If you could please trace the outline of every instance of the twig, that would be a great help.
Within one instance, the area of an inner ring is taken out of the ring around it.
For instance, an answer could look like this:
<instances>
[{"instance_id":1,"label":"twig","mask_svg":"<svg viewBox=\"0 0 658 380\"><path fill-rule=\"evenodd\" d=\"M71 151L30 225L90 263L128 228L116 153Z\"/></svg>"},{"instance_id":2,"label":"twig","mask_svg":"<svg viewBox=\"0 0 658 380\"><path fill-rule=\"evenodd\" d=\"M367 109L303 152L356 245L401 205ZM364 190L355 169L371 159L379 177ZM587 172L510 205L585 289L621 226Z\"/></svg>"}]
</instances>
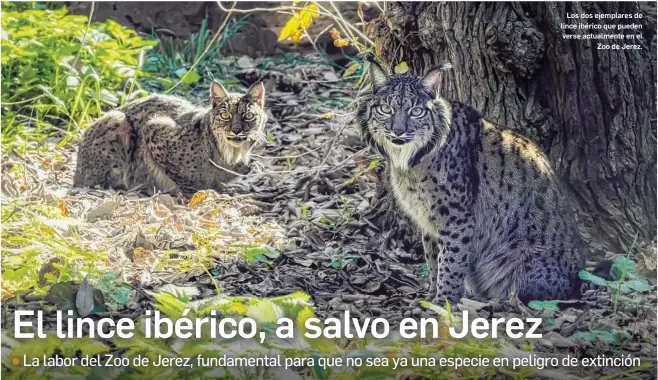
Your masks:
<instances>
[{"instance_id":1,"label":"twig","mask_svg":"<svg viewBox=\"0 0 658 380\"><path fill-rule=\"evenodd\" d=\"M347 127L348 123L344 123L340 130L337 133L331 141L331 146L330 144L329 148L320 164L320 168L321 167L325 164L329 157L335 145L338 136L341 136L345 128ZM318 178L319 174L319 169L315 176L316 180Z\"/></svg>"},{"instance_id":2,"label":"twig","mask_svg":"<svg viewBox=\"0 0 658 380\"><path fill-rule=\"evenodd\" d=\"M317 34L313 42L314 46L316 44L318 40L322 35L323 34L329 30L329 28L333 27L334 24L330 24L320 32Z\"/></svg>"}]
</instances>

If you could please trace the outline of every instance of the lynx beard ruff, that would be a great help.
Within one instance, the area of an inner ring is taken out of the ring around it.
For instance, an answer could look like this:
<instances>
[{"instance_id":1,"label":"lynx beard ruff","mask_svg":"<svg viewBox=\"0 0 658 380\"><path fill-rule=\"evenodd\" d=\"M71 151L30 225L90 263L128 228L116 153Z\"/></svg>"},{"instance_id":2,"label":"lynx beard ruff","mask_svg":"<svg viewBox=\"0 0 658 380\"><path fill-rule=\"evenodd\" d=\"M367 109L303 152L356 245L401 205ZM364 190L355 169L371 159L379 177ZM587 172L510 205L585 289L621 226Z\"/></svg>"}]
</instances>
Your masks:
<instances>
[{"instance_id":1,"label":"lynx beard ruff","mask_svg":"<svg viewBox=\"0 0 658 380\"><path fill-rule=\"evenodd\" d=\"M242 141L238 142L229 140L226 135L222 135L220 139L221 143L220 150L222 158L226 164L234 164L241 161L246 164L248 164L251 151L255 146L265 143L266 138L263 132L252 132Z\"/></svg>"}]
</instances>

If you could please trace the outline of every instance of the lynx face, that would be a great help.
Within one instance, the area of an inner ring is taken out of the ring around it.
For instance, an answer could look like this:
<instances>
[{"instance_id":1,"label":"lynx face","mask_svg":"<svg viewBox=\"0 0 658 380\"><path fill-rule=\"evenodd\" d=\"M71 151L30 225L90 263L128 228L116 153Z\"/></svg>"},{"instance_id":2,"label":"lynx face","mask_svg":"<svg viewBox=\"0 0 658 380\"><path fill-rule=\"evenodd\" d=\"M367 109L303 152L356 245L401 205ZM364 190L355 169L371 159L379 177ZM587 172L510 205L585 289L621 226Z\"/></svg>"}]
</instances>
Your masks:
<instances>
[{"instance_id":1,"label":"lynx face","mask_svg":"<svg viewBox=\"0 0 658 380\"><path fill-rule=\"evenodd\" d=\"M227 145L236 148L246 148L256 144L263 143L266 139L265 128L267 121L267 117L264 107L265 92L263 84L259 82L252 85L245 95L230 94L219 82L212 82L210 93L212 108L210 112L211 122L210 130L221 145Z\"/></svg>"},{"instance_id":2,"label":"lynx face","mask_svg":"<svg viewBox=\"0 0 658 380\"><path fill-rule=\"evenodd\" d=\"M438 95L438 88L443 67L432 70L424 77L396 75L390 76L374 62L370 65L370 77L372 86L371 93L362 95L357 113L357 119L366 142L373 146L395 166L401 169L405 169L418 163L420 159L438 145L442 145L448 134L449 122L447 105Z\"/></svg>"}]
</instances>

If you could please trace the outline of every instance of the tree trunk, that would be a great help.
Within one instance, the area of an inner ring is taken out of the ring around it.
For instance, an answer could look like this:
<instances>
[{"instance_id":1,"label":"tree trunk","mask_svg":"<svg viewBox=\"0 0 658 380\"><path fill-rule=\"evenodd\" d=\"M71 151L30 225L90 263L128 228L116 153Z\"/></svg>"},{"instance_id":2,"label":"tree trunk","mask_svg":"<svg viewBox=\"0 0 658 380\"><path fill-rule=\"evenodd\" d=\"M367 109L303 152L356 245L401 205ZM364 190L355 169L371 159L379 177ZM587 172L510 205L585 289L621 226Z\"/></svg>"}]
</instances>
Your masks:
<instances>
[{"instance_id":1,"label":"tree trunk","mask_svg":"<svg viewBox=\"0 0 658 380\"><path fill-rule=\"evenodd\" d=\"M512 3L432 2L404 3L386 3L387 10L368 27L377 47L377 55L393 67L402 61L407 63L412 73L419 74L443 61L451 61L453 68L444 75L442 91L444 97L469 103L491 121L517 131L540 144L548 154L571 194L584 235L593 247L623 253L637 235L639 241L654 239L656 228L656 91L655 40L655 17L615 21L591 18L586 20L567 19L567 14L639 13L638 4L633 2L613 3ZM566 40L562 34L595 33L619 33L602 29L565 31L560 24L578 23L602 24L641 24L642 28L623 32L641 37L633 40ZM638 44L642 50L598 50L598 42L608 45Z\"/></svg>"}]
</instances>

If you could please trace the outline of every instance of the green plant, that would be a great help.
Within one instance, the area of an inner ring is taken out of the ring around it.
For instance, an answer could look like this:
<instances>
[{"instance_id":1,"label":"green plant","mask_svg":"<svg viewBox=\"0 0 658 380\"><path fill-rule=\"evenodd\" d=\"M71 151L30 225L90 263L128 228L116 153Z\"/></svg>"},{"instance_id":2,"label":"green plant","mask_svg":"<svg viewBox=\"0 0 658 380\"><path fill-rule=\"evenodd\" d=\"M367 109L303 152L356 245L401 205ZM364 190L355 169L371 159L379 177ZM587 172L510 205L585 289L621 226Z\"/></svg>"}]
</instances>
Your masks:
<instances>
[{"instance_id":1,"label":"green plant","mask_svg":"<svg viewBox=\"0 0 658 380\"><path fill-rule=\"evenodd\" d=\"M638 292L644 292L650 290L651 286L647 279L638 273L635 262L625 256L618 256L610 269L610 276L613 280L608 280L583 270L580 271L579 276L580 278L593 284L609 288L612 293L612 300L614 307L614 313L616 313L618 305L619 295L623 293Z\"/></svg>"},{"instance_id":2,"label":"green plant","mask_svg":"<svg viewBox=\"0 0 658 380\"><path fill-rule=\"evenodd\" d=\"M600 341L608 343L615 343L619 344L624 341L632 339L631 338L630 334L622 331L607 331L592 329L588 331L581 331L574 333L571 337L571 339L578 339L583 340L589 342L593 342Z\"/></svg>"},{"instance_id":3,"label":"green plant","mask_svg":"<svg viewBox=\"0 0 658 380\"><path fill-rule=\"evenodd\" d=\"M36 9L37 10L43 10L47 9L54 10L64 7L64 4L59 2L50 2L28 1L7 1L2 3L1 7L3 12L12 12L30 10Z\"/></svg>"},{"instance_id":4,"label":"green plant","mask_svg":"<svg viewBox=\"0 0 658 380\"><path fill-rule=\"evenodd\" d=\"M154 31L152 38L160 41L157 48L149 51L146 56L145 71L153 73L166 74L170 77L156 78L161 84L167 88L176 82L170 78L176 78L189 85L200 82L203 72L199 73L201 69L211 67L221 69L223 65L217 65L217 60L225 41L247 24L246 16L238 19L233 19L228 22L217 42L212 44L213 35L208 26L208 17L203 20L198 33L191 34L189 38L182 40L173 37L165 36L157 37ZM229 76L224 72L223 77ZM194 65L195 69L191 70Z\"/></svg>"},{"instance_id":5,"label":"green plant","mask_svg":"<svg viewBox=\"0 0 658 380\"><path fill-rule=\"evenodd\" d=\"M230 247L232 248L236 248L241 251L241 255L242 254L246 261L251 262L270 263L275 260L280 256L280 252L276 249L268 245L256 244L235 244Z\"/></svg>"},{"instance_id":6,"label":"green plant","mask_svg":"<svg viewBox=\"0 0 658 380\"><path fill-rule=\"evenodd\" d=\"M529 302L527 306L534 310L542 311L542 315L546 320L549 324L553 324L556 322L555 317L555 313L559 311L558 302L554 300L538 301L534 300Z\"/></svg>"},{"instance_id":7,"label":"green plant","mask_svg":"<svg viewBox=\"0 0 658 380\"><path fill-rule=\"evenodd\" d=\"M66 237L53 227L57 222L66 223L61 208L44 205L12 202L1 205L3 225L2 234L3 250L1 258L2 266L2 283L5 288L14 292L24 291L31 289L37 294L45 294L52 285L72 281L79 283L83 280L85 272L95 279L103 276L100 268L106 264L108 258L105 254L81 246L72 236ZM69 232L75 233L72 227ZM120 297L118 293L112 296Z\"/></svg>"},{"instance_id":8,"label":"green plant","mask_svg":"<svg viewBox=\"0 0 658 380\"><path fill-rule=\"evenodd\" d=\"M2 85L2 138L3 144L13 141L18 134L39 141L56 133L65 139L75 136L78 129L92 118L99 116L104 109L122 104L140 89L136 79L146 74L140 69L143 53L157 43L142 39L133 30L127 29L111 20L101 23L91 23L86 16L68 15L65 7L56 10L36 9L2 12L2 19Z\"/></svg>"},{"instance_id":9,"label":"green plant","mask_svg":"<svg viewBox=\"0 0 658 380\"><path fill-rule=\"evenodd\" d=\"M495 368L464 367L459 369L438 366L435 362L437 354L447 357L499 356L499 345L495 339L484 340L466 339L456 342L440 340L406 339L377 340L371 337L356 338L347 346L339 339L321 337L314 339L302 336L308 331L304 325L311 318L317 317L309 294L297 292L277 297L259 299L250 297L220 295L199 299L199 290L194 287L180 287L169 285L152 294L154 301L153 308L174 321L180 318L204 318L216 315L216 322L202 324L200 337L193 335L187 339L146 337L144 333L145 319L140 317L132 338L90 339L59 339L52 337L53 331L46 330L47 339L17 339L8 331L2 339L10 351L4 358L3 374L9 378L67 378L72 377L105 378L110 372L118 378L153 377L172 378L276 378L276 373L269 368L244 367L238 375L230 369L214 365L196 365L198 358L217 358L223 356L251 357L284 355L293 358L314 358L314 364L306 360L296 368L304 378L342 379L359 378L387 378L404 374L418 374L430 379L451 378L456 376L474 378L484 374L495 375ZM129 360L127 367L111 369L106 367L59 366L46 373L38 373L38 366L18 366L10 364L13 357L40 358L56 355L69 358L110 352L115 357ZM237 320L247 317L255 321L257 336L264 332L264 342L254 339L244 343L237 338L210 337L211 325L228 316ZM336 358L359 358L364 362L360 367L343 369L322 366L316 361L320 358ZM191 358L192 366L159 366L135 364L137 357L148 358L151 363L160 357L177 358ZM294 324L295 338L278 338L274 332L277 327L276 320L288 317ZM450 311L428 304L431 310L438 310L442 320L447 322ZM366 359L378 359L388 364L372 367L366 365ZM393 357L402 361L399 366L393 366ZM423 358L422 364L412 364L415 358Z\"/></svg>"}]
</instances>

